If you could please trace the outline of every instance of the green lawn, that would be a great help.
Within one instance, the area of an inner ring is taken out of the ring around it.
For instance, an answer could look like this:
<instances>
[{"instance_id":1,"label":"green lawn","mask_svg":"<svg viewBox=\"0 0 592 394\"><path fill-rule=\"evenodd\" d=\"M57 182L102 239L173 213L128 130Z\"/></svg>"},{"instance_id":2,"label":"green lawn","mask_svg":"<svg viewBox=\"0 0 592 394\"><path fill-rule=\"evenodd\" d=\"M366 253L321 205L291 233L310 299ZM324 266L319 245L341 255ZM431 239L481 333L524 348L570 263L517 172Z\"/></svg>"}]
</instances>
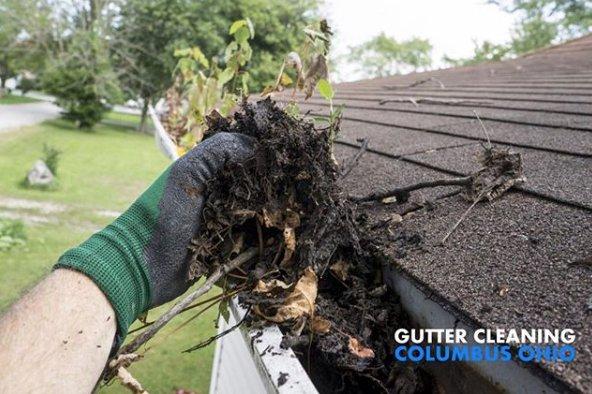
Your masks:
<instances>
[{"instance_id":1,"label":"green lawn","mask_svg":"<svg viewBox=\"0 0 592 394\"><path fill-rule=\"evenodd\" d=\"M125 113L112 111L108 111L105 115L104 119L122 122L127 123L133 123L138 124L140 121L140 115Z\"/></svg>"},{"instance_id":2,"label":"green lawn","mask_svg":"<svg viewBox=\"0 0 592 394\"><path fill-rule=\"evenodd\" d=\"M0 105L9 104L21 104L37 102L38 100L28 97L9 94L1 96L0 97Z\"/></svg>"},{"instance_id":3,"label":"green lawn","mask_svg":"<svg viewBox=\"0 0 592 394\"><path fill-rule=\"evenodd\" d=\"M133 129L137 129L139 127L140 119L140 115L110 111L105 114L102 123L108 125L117 125L126 126ZM147 119L147 127L150 128L154 126L149 116Z\"/></svg>"},{"instance_id":4,"label":"green lawn","mask_svg":"<svg viewBox=\"0 0 592 394\"><path fill-rule=\"evenodd\" d=\"M66 249L77 244L112 220L104 211L110 211L111 216L126 208L169 163L157 150L152 137L99 124L92 132L80 131L64 120L56 120L0 135L0 211L18 215L28 220L26 228L28 239L26 245L0 253L0 311L5 310L20 294L39 280ZM214 345L188 355L179 352L216 333L213 322L216 316L216 307L177 332L162 340L172 330L193 313L188 312L148 344L153 347L142 360L131 367L131 371L150 392L166 393L178 388L207 393ZM46 191L23 189L20 184L28 169L41 154L43 143L47 143L63 151L58 171L59 186L56 190ZM2 208L2 198L15 198L61 204L63 211L47 214L33 208ZM112 393L127 393L116 381L109 387L99 391ZM43 218L50 222L38 224L30 223L31 218ZM159 310L149 312L149 320L159 315Z\"/></svg>"}]
</instances>

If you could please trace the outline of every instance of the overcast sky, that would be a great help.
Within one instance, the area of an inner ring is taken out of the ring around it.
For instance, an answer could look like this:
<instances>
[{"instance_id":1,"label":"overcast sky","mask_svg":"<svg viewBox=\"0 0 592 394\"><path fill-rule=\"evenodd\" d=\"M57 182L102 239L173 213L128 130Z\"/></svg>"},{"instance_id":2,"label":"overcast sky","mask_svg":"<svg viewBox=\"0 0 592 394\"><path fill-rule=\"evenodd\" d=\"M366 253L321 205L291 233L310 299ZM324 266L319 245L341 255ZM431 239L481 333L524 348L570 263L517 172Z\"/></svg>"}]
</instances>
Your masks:
<instances>
[{"instance_id":1,"label":"overcast sky","mask_svg":"<svg viewBox=\"0 0 592 394\"><path fill-rule=\"evenodd\" d=\"M473 40L489 40L495 43L501 43L507 41L514 23L515 17L502 11L496 6L486 4L485 0L325 0L322 12L336 33L332 50L334 55L343 55L348 53L349 46L356 45L368 40L382 32L399 40L404 40L415 36L429 39L434 48L432 54L434 61L434 67L443 67L441 59L444 54L454 57L469 57L473 51ZM340 65L340 72L336 79L345 80L355 80L361 78L351 66Z\"/></svg>"}]
</instances>

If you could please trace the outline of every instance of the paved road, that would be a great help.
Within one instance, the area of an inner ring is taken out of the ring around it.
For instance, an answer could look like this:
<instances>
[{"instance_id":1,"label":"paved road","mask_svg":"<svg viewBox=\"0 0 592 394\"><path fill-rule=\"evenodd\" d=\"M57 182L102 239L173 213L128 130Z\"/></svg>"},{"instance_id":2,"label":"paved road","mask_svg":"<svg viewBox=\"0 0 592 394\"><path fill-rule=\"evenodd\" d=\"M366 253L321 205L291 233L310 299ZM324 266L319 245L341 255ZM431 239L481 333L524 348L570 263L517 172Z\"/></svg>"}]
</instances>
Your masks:
<instances>
[{"instance_id":1,"label":"paved road","mask_svg":"<svg viewBox=\"0 0 592 394\"><path fill-rule=\"evenodd\" d=\"M38 103L8 105L0 105L0 133L17 128L38 123L48 119L59 117L60 109L55 105L48 102L40 102Z\"/></svg>"}]
</instances>

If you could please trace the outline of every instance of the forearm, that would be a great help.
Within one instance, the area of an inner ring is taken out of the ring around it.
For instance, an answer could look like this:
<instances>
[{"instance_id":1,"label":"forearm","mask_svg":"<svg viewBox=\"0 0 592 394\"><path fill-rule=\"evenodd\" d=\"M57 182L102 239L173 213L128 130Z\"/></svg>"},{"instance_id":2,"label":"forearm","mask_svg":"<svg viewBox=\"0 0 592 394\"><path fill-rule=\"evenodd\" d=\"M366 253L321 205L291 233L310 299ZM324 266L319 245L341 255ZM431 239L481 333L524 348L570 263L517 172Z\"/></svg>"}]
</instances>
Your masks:
<instances>
[{"instance_id":1,"label":"forearm","mask_svg":"<svg viewBox=\"0 0 592 394\"><path fill-rule=\"evenodd\" d=\"M58 269L50 274L14 305L0 320L0 392L91 392L101 374L109 355L116 331L116 320L112 307L102 292L89 278L77 272L64 269Z\"/></svg>"}]
</instances>

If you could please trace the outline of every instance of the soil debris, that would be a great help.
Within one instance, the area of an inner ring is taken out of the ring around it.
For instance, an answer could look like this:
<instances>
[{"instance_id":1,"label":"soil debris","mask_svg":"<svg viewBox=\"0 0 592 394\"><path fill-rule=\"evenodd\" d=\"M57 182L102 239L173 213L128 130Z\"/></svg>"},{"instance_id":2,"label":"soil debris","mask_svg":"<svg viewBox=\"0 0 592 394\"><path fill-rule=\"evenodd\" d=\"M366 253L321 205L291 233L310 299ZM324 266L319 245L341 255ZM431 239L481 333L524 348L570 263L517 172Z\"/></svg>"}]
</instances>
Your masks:
<instances>
[{"instance_id":1,"label":"soil debris","mask_svg":"<svg viewBox=\"0 0 592 394\"><path fill-rule=\"evenodd\" d=\"M287 382L289 374L284 372L280 372L279 375L277 382L279 388L280 387L282 386Z\"/></svg>"}]
</instances>

